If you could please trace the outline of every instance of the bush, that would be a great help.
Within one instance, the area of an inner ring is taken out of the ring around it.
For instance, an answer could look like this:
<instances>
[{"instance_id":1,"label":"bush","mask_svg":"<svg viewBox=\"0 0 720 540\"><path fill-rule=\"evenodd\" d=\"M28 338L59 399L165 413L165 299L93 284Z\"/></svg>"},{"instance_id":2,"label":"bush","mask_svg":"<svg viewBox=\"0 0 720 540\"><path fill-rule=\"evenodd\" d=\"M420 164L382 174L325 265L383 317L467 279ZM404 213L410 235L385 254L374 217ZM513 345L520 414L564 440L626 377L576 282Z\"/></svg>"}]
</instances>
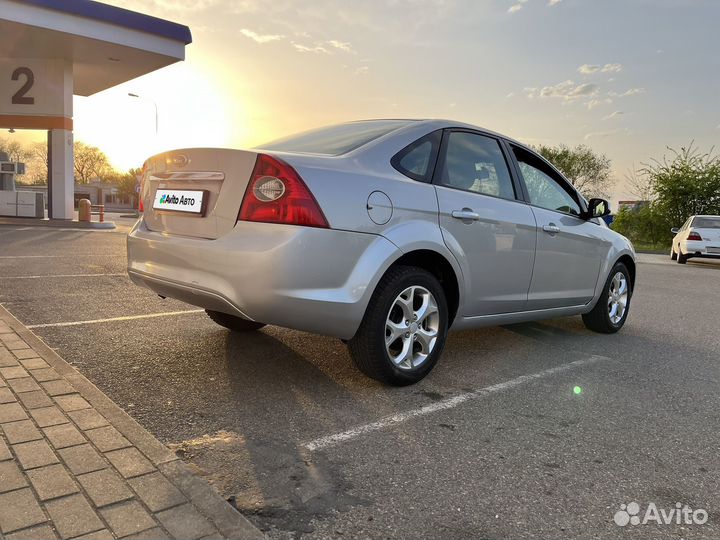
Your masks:
<instances>
[{"instance_id":1,"label":"bush","mask_svg":"<svg viewBox=\"0 0 720 540\"><path fill-rule=\"evenodd\" d=\"M670 230L673 225L671 219L654 203L643 206L638 210L623 209L616 216L612 226L614 230L627 237L635 244L653 248L662 248L669 247L673 236Z\"/></svg>"}]
</instances>

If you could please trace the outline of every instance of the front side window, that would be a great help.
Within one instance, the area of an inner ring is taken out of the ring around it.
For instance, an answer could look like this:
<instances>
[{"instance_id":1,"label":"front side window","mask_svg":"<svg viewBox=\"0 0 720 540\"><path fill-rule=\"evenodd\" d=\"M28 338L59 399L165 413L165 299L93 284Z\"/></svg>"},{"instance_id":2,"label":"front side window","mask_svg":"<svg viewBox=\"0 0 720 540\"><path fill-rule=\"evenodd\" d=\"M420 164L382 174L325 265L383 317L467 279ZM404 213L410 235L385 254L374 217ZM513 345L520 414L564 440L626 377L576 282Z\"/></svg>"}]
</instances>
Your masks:
<instances>
[{"instance_id":1,"label":"front side window","mask_svg":"<svg viewBox=\"0 0 720 540\"><path fill-rule=\"evenodd\" d=\"M515 194L509 170L498 140L479 134L464 132L449 132L445 157L440 175L439 183L444 186L507 199L515 199Z\"/></svg>"},{"instance_id":2,"label":"front side window","mask_svg":"<svg viewBox=\"0 0 720 540\"><path fill-rule=\"evenodd\" d=\"M578 216L582 213L580 206L576 199L565 189L563 180L544 162L530 153L518 148L513 148L524 181L527 187L530 203L535 206L568 214Z\"/></svg>"}]
</instances>

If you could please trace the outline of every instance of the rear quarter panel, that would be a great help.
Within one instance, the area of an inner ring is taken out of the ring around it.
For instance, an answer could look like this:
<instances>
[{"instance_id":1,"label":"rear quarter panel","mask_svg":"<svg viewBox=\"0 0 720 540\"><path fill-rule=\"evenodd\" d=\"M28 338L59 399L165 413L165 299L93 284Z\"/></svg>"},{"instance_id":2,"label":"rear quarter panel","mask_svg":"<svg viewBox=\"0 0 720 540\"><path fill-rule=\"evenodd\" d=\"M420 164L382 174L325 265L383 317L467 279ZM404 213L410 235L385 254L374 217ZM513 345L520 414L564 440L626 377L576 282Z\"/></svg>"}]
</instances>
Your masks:
<instances>
[{"instance_id":1,"label":"rear quarter panel","mask_svg":"<svg viewBox=\"0 0 720 540\"><path fill-rule=\"evenodd\" d=\"M389 165L389 156L386 167L377 155L373 164L357 159L328 158L327 163L315 164L312 159L292 158L283 157L297 170L312 192L322 209L332 228L380 235L392 242L399 250L388 260L376 262L377 273L369 280L373 291L380 278L395 261L405 254L420 250L433 251L443 256L453 268L458 282L461 308L467 284L460 264L444 242L440 228L437 196L433 185L420 182L407 178ZM388 222L383 224L373 222L368 212L368 196L375 191L386 193L392 204L392 213Z\"/></svg>"}]
</instances>

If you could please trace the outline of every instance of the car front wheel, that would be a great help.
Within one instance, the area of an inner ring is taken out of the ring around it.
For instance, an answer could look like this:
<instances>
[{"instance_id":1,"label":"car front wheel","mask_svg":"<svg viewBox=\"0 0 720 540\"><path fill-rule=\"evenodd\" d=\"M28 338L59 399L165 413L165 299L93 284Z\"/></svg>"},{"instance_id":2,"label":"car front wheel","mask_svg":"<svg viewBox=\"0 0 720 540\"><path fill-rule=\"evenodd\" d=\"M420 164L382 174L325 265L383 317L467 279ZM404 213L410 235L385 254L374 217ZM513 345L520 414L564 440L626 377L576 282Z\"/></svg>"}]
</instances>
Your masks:
<instances>
[{"instance_id":1,"label":"car front wheel","mask_svg":"<svg viewBox=\"0 0 720 540\"><path fill-rule=\"evenodd\" d=\"M687 260L688 260L689 256L682 253L680 246L678 246L677 262L680 264L686 264Z\"/></svg>"},{"instance_id":2,"label":"car front wheel","mask_svg":"<svg viewBox=\"0 0 720 540\"><path fill-rule=\"evenodd\" d=\"M675 251L674 246L671 247L671 252L670 256L673 261L677 260L677 254Z\"/></svg>"},{"instance_id":3,"label":"car front wheel","mask_svg":"<svg viewBox=\"0 0 720 540\"><path fill-rule=\"evenodd\" d=\"M622 263L617 263L610 272L601 295L593 310L586 314L582 315L583 321L588 329L601 333L614 333L621 329L627 319L632 295L632 282L626 266Z\"/></svg>"},{"instance_id":4,"label":"car front wheel","mask_svg":"<svg viewBox=\"0 0 720 540\"><path fill-rule=\"evenodd\" d=\"M444 290L435 276L421 268L409 266L399 266L390 269L381 280L372 296L362 322L356 334L348 343L350 354L358 369L370 377L390 385L402 386L416 383L425 377L439 360L446 340L448 320L448 309Z\"/></svg>"}]
</instances>

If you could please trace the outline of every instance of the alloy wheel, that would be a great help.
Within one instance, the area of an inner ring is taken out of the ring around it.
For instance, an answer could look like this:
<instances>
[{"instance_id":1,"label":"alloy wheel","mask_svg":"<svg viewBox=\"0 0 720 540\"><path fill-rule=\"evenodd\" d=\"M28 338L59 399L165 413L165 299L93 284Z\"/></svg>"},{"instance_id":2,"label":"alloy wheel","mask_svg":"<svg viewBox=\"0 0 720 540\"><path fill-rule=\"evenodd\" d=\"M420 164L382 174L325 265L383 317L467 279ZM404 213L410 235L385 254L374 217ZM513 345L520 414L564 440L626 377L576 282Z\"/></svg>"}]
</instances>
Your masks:
<instances>
[{"instance_id":1,"label":"alloy wheel","mask_svg":"<svg viewBox=\"0 0 720 540\"><path fill-rule=\"evenodd\" d=\"M608 310L610 321L614 324L618 324L622 319L626 311L629 294L627 278L622 272L617 272L611 281L608 296Z\"/></svg>"},{"instance_id":2,"label":"alloy wheel","mask_svg":"<svg viewBox=\"0 0 720 540\"><path fill-rule=\"evenodd\" d=\"M421 286L411 286L402 291L395 299L388 313L385 329L385 342L386 350L393 364L401 369L408 370L414 369L422 365L434 349L438 336L440 324L440 316L436 300L429 290Z\"/></svg>"}]
</instances>

